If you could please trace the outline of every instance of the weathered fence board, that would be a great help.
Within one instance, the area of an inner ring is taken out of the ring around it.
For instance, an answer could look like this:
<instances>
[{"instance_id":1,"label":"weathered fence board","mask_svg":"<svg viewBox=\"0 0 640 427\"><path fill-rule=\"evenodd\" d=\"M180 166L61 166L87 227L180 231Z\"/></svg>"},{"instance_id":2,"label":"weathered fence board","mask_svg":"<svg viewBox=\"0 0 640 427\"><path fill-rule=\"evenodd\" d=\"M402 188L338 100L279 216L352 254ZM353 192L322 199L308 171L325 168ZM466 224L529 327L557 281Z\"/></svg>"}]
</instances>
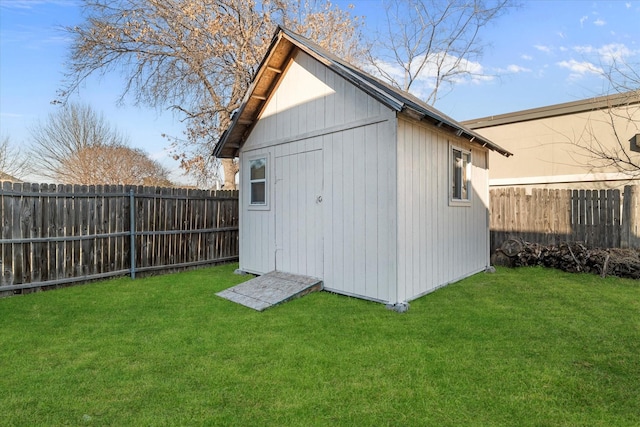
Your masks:
<instances>
[{"instance_id":1,"label":"weathered fence board","mask_svg":"<svg viewBox=\"0 0 640 427\"><path fill-rule=\"evenodd\" d=\"M564 190L532 189L529 194L524 188L514 188L494 189L490 191L491 229L491 252L495 251L508 238L518 238L531 242L549 245L567 241L579 241L590 247L613 248L640 248L640 228L637 223L640 219L640 192L637 186L626 186L623 194L618 190Z\"/></svg>"},{"instance_id":2,"label":"weathered fence board","mask_svg":"<svg viewBox=\"0 0 640 427\"><path fill-rule=\"evenodd\" d=\"M233 260L238 258L238 193L230 191L212 191L112 185L98 186L27 184L3 182L0 187L0 207L1 211L0 254L1 270L0 293L126 274L134 276L136 272L167 270Z\"/></svg>"}]
</instances>

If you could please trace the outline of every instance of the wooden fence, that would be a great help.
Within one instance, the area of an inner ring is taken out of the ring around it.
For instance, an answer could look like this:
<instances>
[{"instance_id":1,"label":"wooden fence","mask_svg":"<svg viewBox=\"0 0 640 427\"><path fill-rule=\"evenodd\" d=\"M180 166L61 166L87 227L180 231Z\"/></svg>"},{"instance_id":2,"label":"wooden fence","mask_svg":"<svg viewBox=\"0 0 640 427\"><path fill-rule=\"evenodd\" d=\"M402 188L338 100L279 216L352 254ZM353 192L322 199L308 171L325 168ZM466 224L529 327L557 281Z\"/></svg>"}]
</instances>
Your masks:
<instances>
[{"instance_id":1,"label":"wooden fence","mask_svg":"<svg viewBox=\"0 0 640 427\"><path fill-rule=\"evenodd\" d=\"M238 191L212 191L134 186L95 186L28 184L4 182L0 191L1 247L0 260L2 275L0 283L0 294L17 293L23 290L130 274L133 278L138 273L176 269L236 260L238 256Z\"/></svg>"},{"instance_id":2,"label":"wooden fence","mask_svg":"<svg viewBox=\"0 0 640 427\"><path fill-rule=\"evenodd\" d=\"M490 191L491 231L491 250L492 254L508 238L519 238L531 242L545 244L555 244L566 241L580 241L589 247L612 248L640 248L640 189L636 186L625 186L624 191L616 190L562 190L532 189L529 194L522 188L493 189Z\"/></svg>"}]
</instances>

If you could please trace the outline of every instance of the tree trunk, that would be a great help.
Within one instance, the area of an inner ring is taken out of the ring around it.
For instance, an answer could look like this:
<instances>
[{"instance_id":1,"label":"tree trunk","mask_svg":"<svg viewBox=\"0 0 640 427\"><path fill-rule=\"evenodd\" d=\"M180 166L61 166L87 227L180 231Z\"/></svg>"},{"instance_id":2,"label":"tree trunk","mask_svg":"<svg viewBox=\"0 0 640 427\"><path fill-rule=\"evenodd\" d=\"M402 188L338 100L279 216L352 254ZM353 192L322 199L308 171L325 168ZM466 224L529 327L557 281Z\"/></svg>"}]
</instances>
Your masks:
<instances>
[{"instance_id":1,"label":"tree trunk","mask_svg":"<svg viewBox=\"0 0 640 427\"><path fill-rule=\"evenodd\" d=\"M223 168L224 178L223 190L233 190L237 189L235 179L236 174L239 170L239 166L238 162L233 159L221 159L222 164Z\"/></svg>"}]
</instances>

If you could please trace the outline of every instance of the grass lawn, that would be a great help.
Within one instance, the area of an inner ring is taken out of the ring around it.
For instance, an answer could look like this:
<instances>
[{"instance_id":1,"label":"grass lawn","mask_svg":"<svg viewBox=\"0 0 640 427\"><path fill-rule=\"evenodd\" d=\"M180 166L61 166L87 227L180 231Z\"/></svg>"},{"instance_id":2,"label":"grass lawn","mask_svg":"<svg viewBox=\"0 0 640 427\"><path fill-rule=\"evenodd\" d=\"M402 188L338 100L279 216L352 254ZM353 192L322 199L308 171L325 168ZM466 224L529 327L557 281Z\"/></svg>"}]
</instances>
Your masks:
<instances>
[{"instance_id":1,"label":"grass lawn","mask_svg":"<svg viewBox=\"0 0 640 427\"><path fill-rule=\"evenodd\" d=\"M316 293L261 313L216 297L214 293L248 278L232 274L235 264L190 272L132 280L126 278L0 300L0 425L46 425L104 425L370 426L495 426L639 426L640 418L640 284L636 281L572 274L538 268L501 269L495 274L480 274L414 301L405 315L386 310L383 305L327 293Z\"/></svg>"}]
</instances>

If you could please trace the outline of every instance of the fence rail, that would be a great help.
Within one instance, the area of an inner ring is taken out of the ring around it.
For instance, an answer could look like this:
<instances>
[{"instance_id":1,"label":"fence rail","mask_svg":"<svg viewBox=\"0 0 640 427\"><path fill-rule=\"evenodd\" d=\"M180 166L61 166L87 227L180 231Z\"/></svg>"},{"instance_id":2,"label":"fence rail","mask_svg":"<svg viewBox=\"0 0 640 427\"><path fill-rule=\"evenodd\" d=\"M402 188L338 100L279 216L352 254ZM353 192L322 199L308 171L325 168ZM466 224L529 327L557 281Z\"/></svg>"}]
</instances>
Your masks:
<instances>
[{"instance_id":1,"label":"fence rail","mask_svg":"<svg viewBox=\"0 0 640 427\"><path fill-rule=\"evenodd\" d=\"M94 186L31 184L3 182L0 191L1 228L0 243L0 260L2 275L0 282L0 293L122 275L175 269L238 259L238 193L234 191L213 191L135 186Z\"/></svg>"},{"instance_id":2,"label":"fence rail","mask_svg":"<svg viewBox=\"0 0 640 427\"><path fill-rule=\"evenodd\" d=\"M640 189L636 186L625 186L623 193L619 190L562 190L534 189L529 193L523 188L491 189L490 194L491 219L490 224L492 254L508 238L519 238L531 242L545 244L555 244L566 241L580 241L590 247L613 248L633 248L640 249Z\"/></svg>"}]
</instances>

